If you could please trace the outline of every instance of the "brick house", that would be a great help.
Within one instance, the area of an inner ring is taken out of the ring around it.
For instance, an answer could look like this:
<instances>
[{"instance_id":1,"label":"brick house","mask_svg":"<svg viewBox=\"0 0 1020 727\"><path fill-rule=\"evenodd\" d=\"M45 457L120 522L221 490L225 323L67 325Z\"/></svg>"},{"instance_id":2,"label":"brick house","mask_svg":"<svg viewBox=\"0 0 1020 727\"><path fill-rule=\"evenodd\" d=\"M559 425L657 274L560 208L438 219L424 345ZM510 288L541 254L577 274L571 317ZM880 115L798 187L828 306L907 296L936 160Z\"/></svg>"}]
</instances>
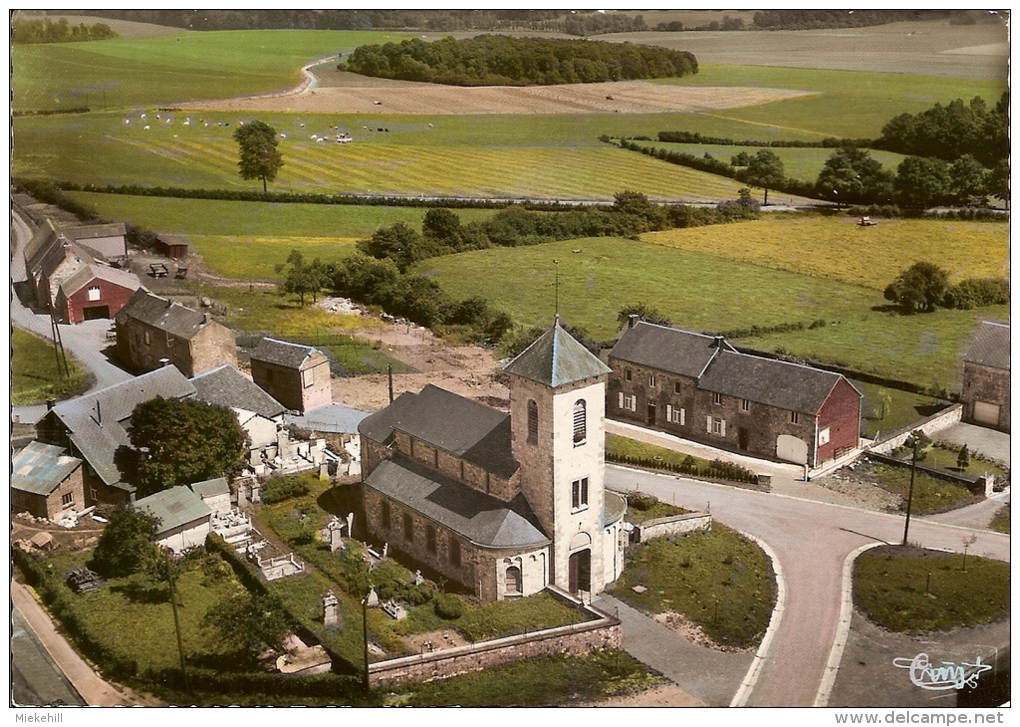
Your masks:
<instances>
[{"instance_id":1,"label":"brick house","mask_svg":"<svg viewBox=\"0 0 1020 727\"><path fill-rule=\"evenodd\" d=\"M138 371L150 371L171 362L189 378L225 365L236 365L236 344L233 332L210 318L208 314L202 313L139 289L116 315L116 355L128 368Z\"/></svg>"},{"instance_id":2,"label":"brick house","mask_svg":"<svg viewBox=\"0 0 1020 727\"><path fill-rule=\"evenodd\" d=\"M509 415L429 384L418 393L408 392L361 422L364 519L368 540L389 548L447 579L456 582L486 602L535 594L552 583L574 593L595 594L617 578L623 567L625 500L604 490L604 390L608 368L568 335L557 320L543 335L504 368L510 379L511 411Z\"/></svg>"},{"instance_id":3,"label":"brick house","mask_svg":"<svg viewBox=\"0 0 1020 727\"><path fill-rule=\"evenodd\" d=\"M311 346L282 341L270 338L263 338L250 356L252 378L258 385L290 410L305 412L333 403L329 363L325 355Z\"/></svg>"},{"instance_id":4,"label":"brick house","mask_svg":"<svg viewBox=\"0 0 1020 727\"><path fill-rule=\"evenodd\" d=\"M740 353L721 337L713 337L640 321L634 317L609 355L610 374L607 413L610 418L638 423L691 440L753 456L817 467L858 447L862 394L842 375L806 366Z\"/></svg>"},{"instance_id":5,"label":"brick house","mask_svg":"<svg viewBox=\"0 0 1020 727\"><path fill-rule=\"evenodd\" d=\"M965 421L1010 432L1010 325L982 320L977 328L964 356L963 377L961 400L964 405L963 417Z\"/></svg>"},{"instance_id":6,"label":"brick house","mask_svg":"<svg viewBox=\"0 0 1020 727\"><path fill-rule=\"evenodd\" d=\"M11 466L11 508L13 513L28 512L36 517L55 520L65 513L86 508L83 479L82 460L68 455L64 448L35 441L13 455Z\"/></svg>"},{"instance_id":7,"label":"brick house","mask_svg":"<svg viewBox=\"0 0 1020 727\"><path fill-rule=\"evenodd\" d=\"M155 398L184 399L195 395L195 388L176 367L164 367L130 380L55 405L35 424L38 441L70 450L70 454L84 461L83 473L84 499L88 506L102 503L115 504L132 500L136 487L127 481L121 468L124 455L131 450L129 431L131 414L137 405Z\"/></svg>"},{"instance_id":8,"label":"brick house","mask_svg":"<svg viewBox=\"0 0 1020 727\"><path fill-rule=\"evenodd\" d=\"M136 292L142 288L141 281L133 274L123 270L95 264L86 264L59 285L54 304L54 310L59 322L74 324L99 318L113 318Z\"/></svg>"}]
</instances>

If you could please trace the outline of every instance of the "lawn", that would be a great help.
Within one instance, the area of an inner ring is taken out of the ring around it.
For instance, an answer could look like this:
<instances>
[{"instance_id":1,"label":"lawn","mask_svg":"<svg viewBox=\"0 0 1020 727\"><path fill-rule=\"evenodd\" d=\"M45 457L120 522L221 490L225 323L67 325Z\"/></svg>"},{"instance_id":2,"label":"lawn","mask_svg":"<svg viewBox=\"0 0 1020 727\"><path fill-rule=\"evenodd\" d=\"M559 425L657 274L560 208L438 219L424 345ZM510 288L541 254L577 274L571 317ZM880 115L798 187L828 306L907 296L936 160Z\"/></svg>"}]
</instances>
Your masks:
<instances>
[{"instance_id":1,"label":"lawn","mask_svg":"<svg viewBox=\"0 0 1020 727\"><path fill-rule=\"evenodd\" d=\"M979 498L971 494L969 490L961 485L956 485L944 480L926 475L922 470L915 473L911 512L915 515L942 512L969 504ZM877 478L879 484L887 490L902 496L901 510L906 511L911 474L911 468L872 462L866 470Z\"/></svg>"},{"instance_id":2,"label":"lawn","mask_svg":"<svg viewBox=\"0 0 1020 727\"><path fill-rule=\"evenodd\" d=\"M944 402L935 401L931 396L913 393L902 390L854 380L852 384L865 395L862 401L862 436L873 439L884 433L896 431L934 413L945 406ZM888 405L884 412L882 401L886 396Z\"/></svg>"},{"instance_id":3,"label":"lawn","mask_svg":"<svg viewBox=\"0 0 1020 727\"><path fill-rule=\"evenodd\" d=\"M895 546L884 546L864 553L856 560L854 580L854 601L870 620L885 628L899 632L940 631L986 623L1010 613L1010 564L969 555L964 569L964 555Z\"/></svg>"},{"instance_id":4,"label":"lawn","mask_svg":"<svg viewBox=\"0 0 1020 727\"><path fill-rule=\"evenodd\" d=\"M757 545L725 527L715 524L711 532L673 539L660 539L636 546L629 555L625 570L612 589L614 596L652 614L673 610L700 624L706 634L718 643L738 647L752 646L760 641L769 623L775 598L774 575L768 557ZM634 591L633 586L642 586L648 589L640 593Z\"/></svg>"},{"instance_id":5,"label":"lawn","mask_svg":"<svg viewBox=\"0 0 1020 727\"><path fill-rule=\"evenodd\" d=\"M990 526L994 531L1010 534L1010 524L1011 520L1010 511L1010 506L1007 502L996 514Z\"/></svg>"},{"instance_id":6,"label":"lawn","mask_svg":"<svg viewBox=\"0 0 1020 727\"><path fill-rule=\"evenodd\" d=\"M957 388L957 357L978 320L1008 318L1006 305L969 311L943 310L930 314L906 316L884 310L885 302L878 290L696 252L618 238L591 238L516 248L489 249L422 261L416 271L434 277L453 298L484 297L511 315L520 326L547 324L556 309L556 268L559 261L559 313L566 323L583 329L598 340L612 340L618 333L617 313L624 307L643 301L682 328L704 332L735 331L799 323L804 330L741 337L736 343L768 351L782 351L813 360L839 363L855 369L930 386L937 383L951 391ZM809 329L809 325L820 318L826 325Z\"/></svg>"},{"instance_id":7,"label":"lawn","mask_svg":"<svg viewBox=\"0 0 1020 727\"><path fill-rule=\"evenodd\" d=\"M63 398L81 390L87 385L87 378L75 359L68 354L66 358L70 377L65 373L62 365L58 366L53 342L12 326L10 343L11 351L11 405L31 404L53 398Z\"/></svg>"}]
</instances>

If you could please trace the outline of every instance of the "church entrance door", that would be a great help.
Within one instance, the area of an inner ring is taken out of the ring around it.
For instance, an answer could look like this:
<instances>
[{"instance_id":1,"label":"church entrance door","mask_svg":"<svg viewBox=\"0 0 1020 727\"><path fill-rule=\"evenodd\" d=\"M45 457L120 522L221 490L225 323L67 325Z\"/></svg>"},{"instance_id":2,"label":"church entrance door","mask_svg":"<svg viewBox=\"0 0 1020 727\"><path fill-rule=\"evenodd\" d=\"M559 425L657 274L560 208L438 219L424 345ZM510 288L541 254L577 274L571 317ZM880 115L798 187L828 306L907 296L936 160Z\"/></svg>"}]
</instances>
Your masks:
<instances>
[{"instance_id":1,"label":"church entrance door","mask_svg":"<svg viewBox=\"0 0 1020 727\"><path fill-rule=\"evenodd\" d=\"M569 591L572 593L591 590L591 552L589 548L581 551L571 554L569 558Z\"/></svg>"}]
</instances>

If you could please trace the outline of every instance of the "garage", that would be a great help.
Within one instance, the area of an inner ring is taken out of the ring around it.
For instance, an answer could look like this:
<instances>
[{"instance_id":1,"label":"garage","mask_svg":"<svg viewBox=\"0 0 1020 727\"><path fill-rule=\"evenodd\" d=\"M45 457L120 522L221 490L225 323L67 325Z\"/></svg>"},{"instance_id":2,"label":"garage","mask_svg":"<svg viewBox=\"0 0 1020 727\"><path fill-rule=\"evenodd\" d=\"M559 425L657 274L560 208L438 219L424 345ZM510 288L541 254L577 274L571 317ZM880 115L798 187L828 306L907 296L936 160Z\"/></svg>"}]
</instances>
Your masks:
<instances>
[{"instance_id":1,"label":"garage","mask_svg":"<svg viewBox=\"0 0 1020 727\"><path fill-rule=\"evenodd\" d=\"M1000 406L989 402L975 401L974 404L973 418L976 423L985 425L996 426L999 424Z\"/></svg>"},{"instance_id":2,"label":"garage","mask_svg":"<svg viewBox=\"0 0 1020 727\"><path fill-rule=\"evenodd\" d=\"M776 452L777 459L798 464L808 464L808 445L805 441L790 435L783 434L777 437Z\"/></svg>"}]
</instances>

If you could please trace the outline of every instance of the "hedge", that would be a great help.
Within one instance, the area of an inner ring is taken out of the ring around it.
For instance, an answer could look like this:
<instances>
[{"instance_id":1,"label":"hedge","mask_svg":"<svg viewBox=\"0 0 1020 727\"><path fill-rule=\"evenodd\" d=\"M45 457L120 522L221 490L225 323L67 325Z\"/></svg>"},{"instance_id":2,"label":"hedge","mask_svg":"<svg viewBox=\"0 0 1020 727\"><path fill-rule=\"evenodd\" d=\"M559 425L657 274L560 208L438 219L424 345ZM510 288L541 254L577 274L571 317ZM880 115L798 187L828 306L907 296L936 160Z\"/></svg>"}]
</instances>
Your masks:
<instances>
[{"instance_id":1,"label":"hedge","mask_svg":"<svg viewBox=\"0 0 1020 727\"><path fill-rule=\"evenodd\" d=\"M634 457L606 452L606 461L637 466L652 469L666 470L671 472L712 479L757 484L757 475L738 465L719 460L715 460L706 467L699 467L692 457L680 463L671 463L646 457Z\"/></svg>"}]
</instances>

